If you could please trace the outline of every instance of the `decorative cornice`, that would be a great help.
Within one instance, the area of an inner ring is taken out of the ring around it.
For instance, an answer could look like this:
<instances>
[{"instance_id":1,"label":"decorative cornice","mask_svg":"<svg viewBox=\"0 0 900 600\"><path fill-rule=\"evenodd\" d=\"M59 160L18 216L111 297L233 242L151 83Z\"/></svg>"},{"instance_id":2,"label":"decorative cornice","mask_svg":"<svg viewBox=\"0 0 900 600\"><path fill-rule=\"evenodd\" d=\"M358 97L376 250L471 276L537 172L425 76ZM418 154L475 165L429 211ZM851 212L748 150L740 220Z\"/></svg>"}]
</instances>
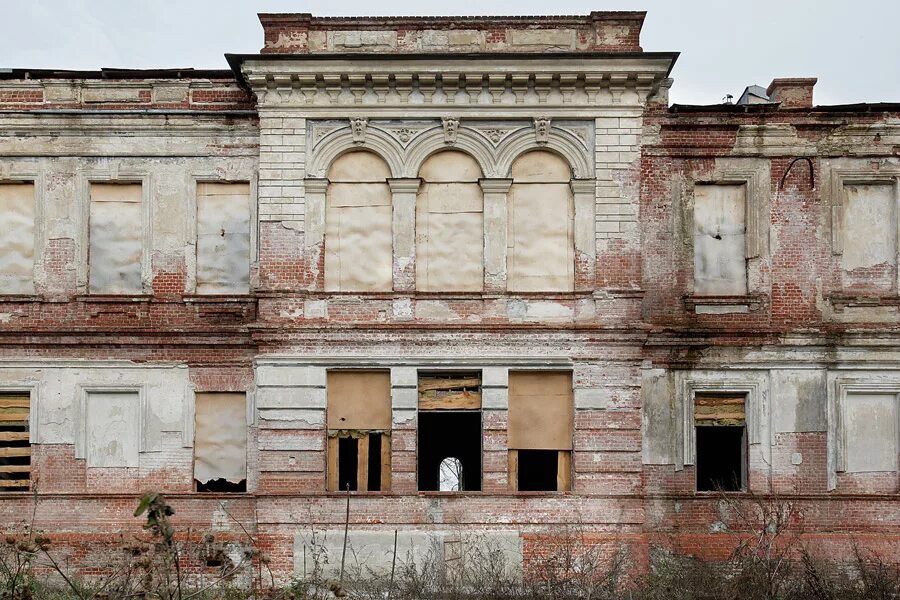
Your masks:
<instances>
[{"instance_id":1,"label":"decorative cornice","mask_svg":"<svg viewBox=\"0 0 900 600\"><path fill-rule=\"evenodd\" d=\"M459 56L429 60L411 60L406 57L386 56L380 60L353 62L337 58L312 60L267 60L263 58L248 60L241 66L246 80L257 96L261 108L300 107L318 109L360 106L386 108L416 106L419 111L430 106L438 107L452 105L455 109L497 107L519 108L540 106L542 116L556 108L619 106L641 106L667 76L670 59L651 57L581 57L577 59L565 57L528 57L500 60Z\"/></svg>"}]
</instances>

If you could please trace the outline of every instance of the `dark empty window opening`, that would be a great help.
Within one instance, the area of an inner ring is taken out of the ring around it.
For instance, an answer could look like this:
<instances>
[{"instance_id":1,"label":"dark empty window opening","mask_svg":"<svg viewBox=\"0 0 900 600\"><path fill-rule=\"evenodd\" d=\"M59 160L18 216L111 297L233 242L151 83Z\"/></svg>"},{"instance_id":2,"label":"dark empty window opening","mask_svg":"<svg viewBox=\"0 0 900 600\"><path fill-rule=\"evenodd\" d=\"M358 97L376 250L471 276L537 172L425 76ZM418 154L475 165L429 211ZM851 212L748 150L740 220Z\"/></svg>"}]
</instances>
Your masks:
<instances>
[{"instance_id":1,"label":"dark empty window opening","mask_svg":"<svg viewBox=\"0 0 900 600\"><path fill-rule=\"evenodd\" d=\"M230 493L242 493L247 491L246 480L242 480L238 482L232 482L219 478L204 483L196 481L197 492Z\"/></svg>"},{"instance_id":2,"label":"dark empty window opening","mask_svg":"<svg viewBox=\"0 0 900 600\"><path fill-rule=\"evenodd\" d=\"M338 489L341 491L357 491L358 461L358 439L353 437L340 437L338 440Z\"/></svg>"},{"instance_id":3,"label":"dark empty window opening","mask_svg":"<svg viewBox=\"0 0 900 600\"><path fill-rule=\"evenodd\" d=\"M329 441L329 457L328 490L333 491L386 491L390 489L390 435L382 432L352 431L354 432L332 432Z\"/></svg>"},{"instance_id":4,"label":"dark empty window opening","mask_svg":"<svg viewBox=\"0 0 900 600\"><path fill-rule=\"evenodd\" d=\"M377 433L370 433L368 436L369 441L368 464L368 471L367 475L369 491L378 491L382 489L381 480L382 450L382 435Z\"/></svg>"},{"instance_id":5,"label":"dark empty window opening","mask_svg":"<svg viewBox=\"0 0 900 600\"><path fill-rule=\"evenodd\" d=\"M698 491L741 491L745 488L746 472L746 427L733 425L704 425L696 427L696 474Z\"/></svg>"},{"instance_id":6,"label":"dark empty window opening","mask_svg":"<svg viewBox=\"0 0 900 600\"><path fill-rule=\"evenodd\" d=\"M445 459L454 458L458 460L462 471L459 483L459 491L481 491L481 411L435 411L420 411L418 415L418 490L423 491L440 491L440 476L441 464Z\"/></svg>"},{"instance_id":7,"label":"dark empty window opening","mask_svg":"<svg viewBox=\"0 0 900 600\"><path fill-rule=\"evenodd\" d=\"M26 394L6 394L0 396L0 491L28 491L30 486L31 462L31 448L29 440L29 423L30 397Z\"/></svg>"},{"instance_id":8,"label":"dark empty window opening","mask_svg":"<svg viewBox=\"0 0 900 600\"><path fill-rule=\"evenodd\" d=\"M553 450L518 450L518 491L558 491L558 481L559 451Z\"/></svg>"}]
</instances>

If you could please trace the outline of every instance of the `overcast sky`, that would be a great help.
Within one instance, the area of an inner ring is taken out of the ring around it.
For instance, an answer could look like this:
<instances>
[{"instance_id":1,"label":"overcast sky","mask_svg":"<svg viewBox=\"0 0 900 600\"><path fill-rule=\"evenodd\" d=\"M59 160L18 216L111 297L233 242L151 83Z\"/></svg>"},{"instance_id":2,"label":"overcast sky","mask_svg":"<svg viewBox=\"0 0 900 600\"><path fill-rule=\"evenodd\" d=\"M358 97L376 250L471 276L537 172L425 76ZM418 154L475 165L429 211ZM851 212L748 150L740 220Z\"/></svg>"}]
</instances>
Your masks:
<instances>
[{"instance_id":1,"label":"overcast sky","mask_svg":"<svg viewBox=\"0 0 900 600\"><path fill-rule=\"evenodd\" d=\"M262 32L256 12L310 12L316 15L397 15L586 14L592 10L647 10L647 14L641 44L646 51L681 51L673 74L675 81L670 100L682 103L718 103L728 93L738 96L747 84L767 85L774 77L818 76L815 92L816 104L900 101L900 0L541 0L379 0L99 0L0 0L0 67L79 69L177 67L228 68L222 54L257 52L262 45Z\"/></svg>"}]
</instances>

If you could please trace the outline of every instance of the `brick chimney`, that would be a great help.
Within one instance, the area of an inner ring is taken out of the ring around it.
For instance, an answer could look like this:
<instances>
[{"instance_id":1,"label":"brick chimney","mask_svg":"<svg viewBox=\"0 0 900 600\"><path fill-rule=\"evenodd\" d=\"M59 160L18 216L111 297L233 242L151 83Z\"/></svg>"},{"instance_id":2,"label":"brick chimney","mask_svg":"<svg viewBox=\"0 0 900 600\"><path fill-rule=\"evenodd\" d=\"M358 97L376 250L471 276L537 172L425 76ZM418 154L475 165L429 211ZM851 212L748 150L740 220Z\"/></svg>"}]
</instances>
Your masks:
<instances>
[{"instance_id":1,"label":"brick chimney","mask_svg":"<svg viewBox=\"0 0 900 600\"><path fill-rule=\"evenodd\" d=\"M766 91L770 98L774 101L780 102L780 108L812 108L813 104L813 90L818 78L776 78L771 82Z\"/></svg>"}]
</instances>

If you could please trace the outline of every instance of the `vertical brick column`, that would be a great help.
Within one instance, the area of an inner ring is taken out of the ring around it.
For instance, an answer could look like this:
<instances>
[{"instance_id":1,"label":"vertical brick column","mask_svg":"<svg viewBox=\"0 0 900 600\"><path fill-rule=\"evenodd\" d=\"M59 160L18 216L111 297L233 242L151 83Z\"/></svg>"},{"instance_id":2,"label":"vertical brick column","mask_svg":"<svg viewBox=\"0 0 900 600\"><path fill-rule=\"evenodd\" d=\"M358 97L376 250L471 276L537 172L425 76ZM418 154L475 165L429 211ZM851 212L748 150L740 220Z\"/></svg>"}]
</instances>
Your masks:
<instances>
[{"instance_id":1,"label":"vertical brick column","mask_svg":"<svg viewBox=\"0 0 900 600\"><path fill-rule=\"evenodd\" d=\"M415 217L416 196L422 180L416 178L388 179L392 194L393 238L393 285L394 291L411 292L415 290Z\"/></svg>"},{"instance_id":2,"label":"vertical brick column","mask_svg":"<svg viewBox=\"0 0 900 600\"><path fill-rule=\"evenodd\" d=\"M479 183L483 192L484 238L484 292L489 293L505 293L507 284L507 236L508 228L507 195L512 183L512 179L480 179Z\"/></svg>"},{"instance_id":3,"label":"vertical brick column","mask_svg":"<svg viewBox=\"0 0 900 600\"><path fill-rule=\"evenodd\" d=\"M483 460L482 490L487 493L507 493L509 480L508 465L508 448L507 439L509 394L508 389L508 367L485 367L482 371Z\"/></svg>"},{"instance_id":4,"label":"vertical brick column","mask_svg":"<svg viewBox=\"0 0 900 600\"><path fill-rule=\"evenodd\" d=\"M304 259L305 263L307 288L311 291L321 291L324 287L325 222L326 196L328 180L323 178L308 178L304 180L305 192L305 238Z\"/></svg>"},{"instance_id":5,"label":"vertical brick column","mask_svg":"<svg viewBox=\"0 0 900 600\"><path fill-rule=\"evenodd\" d=\"M596 133L595 161L596 185L596 233L597 243L596 278L598 288L637 289L641 284L640 235L638 224L640 181L640 138L642 131L642 119L639 112L630 117L603 117L595 119Z\"/></svg>"},{"instance_id":6,"label":"vertical brick column","mask_svg":"<svg viewBox=\"0 0 900 600\"><path fill-rule=\"evenodd\" d=\"M392 492L402 494L413 493L417 491L416 453L417 449L417 432L418 376L416 367L393 367L391 372L392 425L391 448Z\"/></svg>"},{"instance_id":7,"label":"vertical brick column","mask_svg":"<svg viewBox=\"0 0 900 600\"><path fill-rule=\"evenodd\" d=\"M596 285L596 217L595 213L596 193L596 182L591 179L579 179L570 181L574 197L575 216L574 221L574 240L576 264L575 269L575 291L592 291Z\"/></svg>"},{"instance_id":8,"label":"vertical brick column","mask_svg":"<svg viewBox=\"0 0 900 600\"><path fill-rule=\"evenodd\" d=\"M303 286L306 275L303 262L304 245L303 241L305 209L303 180L305 176L306 148L306 119L294 116L290 111L260 110L260 150L258 187L259 251L260 286L264 289L296 289Z\"/></svg>"},{"instance_id":9,"label":"vertical brick column","mask_svg":"<svg viewBox=\"0 0 900 600\"><path fill-rule=\"evenodd\" d=\"M319 493L325 491L325 412L327 400L325 367L265 365L256 368L256 407L258 415L259 480L258 487L260 491L288 491L298 493Z\"/></svg>"}]
</instances>

